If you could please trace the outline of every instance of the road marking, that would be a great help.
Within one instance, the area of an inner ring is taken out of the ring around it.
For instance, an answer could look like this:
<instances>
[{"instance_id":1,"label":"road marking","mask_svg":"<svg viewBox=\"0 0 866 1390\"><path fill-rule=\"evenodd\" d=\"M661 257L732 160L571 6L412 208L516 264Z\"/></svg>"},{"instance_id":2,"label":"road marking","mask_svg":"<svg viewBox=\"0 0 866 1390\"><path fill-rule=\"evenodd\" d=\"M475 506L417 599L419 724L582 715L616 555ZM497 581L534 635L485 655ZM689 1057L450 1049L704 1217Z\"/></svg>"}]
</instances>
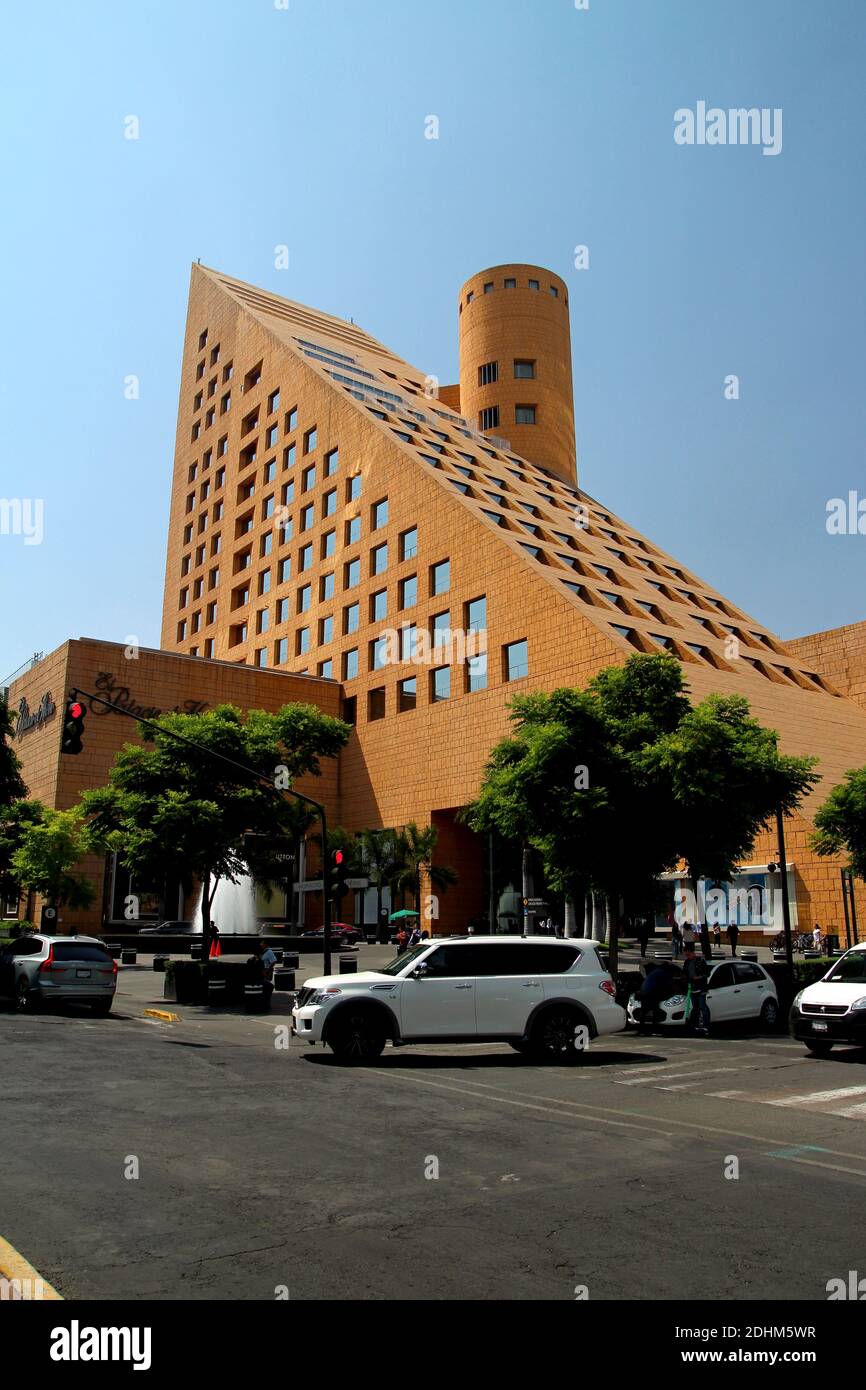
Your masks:
<instances>
[{"instance_id":1,"label":"road marking","mask_svg":"<svg viewBox=\"0 0 866 1390\"><path fill-rule=\"evenodd\" d=\"M7 1281L4 1291L10 1284L14 1286L13 1299L18 1298L24 1301L63 1301L62 1295L8 1242L0 1236L0 1278Z\"/></svg>"},{"instance_id":2,"label":"road marking","mask_svg":"<svg viewBox=\"0 0 866 1390\"><path fill-rule=\"evenodd\" d=\"M722 1066L675 1072L670 1072L663 1066L654 1072L630 1080L614 1081L618 1085L631 1086L645 1084L653 1085L658 1081L667 1081L676 1080L682 1077L690 1077L694 1078L718 1072L744 1070L742 1068ZM739 1060L736 1056L727 1060L734 1061ZM754 1054L746 1054L743 1056L751 1056Z\"/></svg>"},{"instance_id":3,"label":"road marking","mask_svg":"<svg viewBox=\"0 0 866 1390\"><path fill-rule=\"evenodd\" d=\"M866 1086L855 1086L814 1092L765 1101L764 1103L779 1107L795 1107L801 1105L808 1105L828 1102L854 1095L866 1094Z\"/></svg>"}]
</instances>

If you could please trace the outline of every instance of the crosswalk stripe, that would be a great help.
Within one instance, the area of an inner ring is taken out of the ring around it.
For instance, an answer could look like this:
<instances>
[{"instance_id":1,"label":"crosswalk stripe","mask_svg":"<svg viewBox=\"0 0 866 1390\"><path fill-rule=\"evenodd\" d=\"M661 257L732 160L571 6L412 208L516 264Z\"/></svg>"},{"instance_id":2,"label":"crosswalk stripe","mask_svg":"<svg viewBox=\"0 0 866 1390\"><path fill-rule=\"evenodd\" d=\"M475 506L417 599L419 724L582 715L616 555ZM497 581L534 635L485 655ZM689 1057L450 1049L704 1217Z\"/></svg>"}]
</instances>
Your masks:
<instances>
[{"instance_id":1,"label":"crosswalk stripe","mask_svg":"<svg viewBox=\"0 0 866 1390\"><path fill-rule=\"evenodd\" d=\"M860 1104L853 1106L839 1109L835 1109L829 1112L834 1115L849 1118L866 1118L866 1104Z\"/></svg>"},{"instance_id":2,"label":"crosswalk stripe","mask_svg":"<svg viewBox=\"0 0 866 1390\"><path fill-rule=\"evenodd\" d=\"M787 1097L780 1099L770 1100L766 1103L780 1107L791 1107L824 1103L859 1094L866 1094L866 1086L856 1086L820 1091Z\"/></svg>"}]
</instances>

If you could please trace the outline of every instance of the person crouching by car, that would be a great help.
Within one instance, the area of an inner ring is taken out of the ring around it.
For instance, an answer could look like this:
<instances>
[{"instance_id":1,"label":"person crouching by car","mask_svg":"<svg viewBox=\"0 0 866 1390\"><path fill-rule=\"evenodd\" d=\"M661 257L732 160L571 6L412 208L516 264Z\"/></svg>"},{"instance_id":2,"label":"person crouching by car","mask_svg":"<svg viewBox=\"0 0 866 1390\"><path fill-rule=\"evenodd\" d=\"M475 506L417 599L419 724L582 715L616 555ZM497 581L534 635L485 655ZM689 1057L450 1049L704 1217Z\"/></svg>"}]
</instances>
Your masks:
<instances>
[{"instance_id":1,"label":"person crouching by car","mask_svg":"<svg viewBox=\"0 0 866 1390\"><path fill-rule=\"evenodd\" d=\"M691 1007L687 1026L696 1034L706 1035L709 1029L710 1015L706 997L708 984L708 975L706 961L701 957L697 957L693 945L685 948L683 974L691 993Z\"/></svg>"},{"instance_id":2,"label":"person crouching by car","mask_svg":"<svg viewBox=\"0 0 866 1390\"><path fill-rule=\"evenodd\" d=\"M640 1011L639 1034L649 1034L658 1023L658 1014L659 1004L670 993L670 976L662 966L657 965L648 969L639 991Z\"/></svg>"},{"instance_id":3,"label":"person crouching by car","mask_svg":"<svg viewBox=\"0 0 866 1390\"><path fill-rule=\"evenodd\" d=\"M257 982L260 978L263 984L265 996L269 997L272 993L274 988L273 979L274 968L276 964L276 956L270 947L261 941L256 941L253 946L253 954L247 962L251 979Z\"/></svg>"}]
</instances>

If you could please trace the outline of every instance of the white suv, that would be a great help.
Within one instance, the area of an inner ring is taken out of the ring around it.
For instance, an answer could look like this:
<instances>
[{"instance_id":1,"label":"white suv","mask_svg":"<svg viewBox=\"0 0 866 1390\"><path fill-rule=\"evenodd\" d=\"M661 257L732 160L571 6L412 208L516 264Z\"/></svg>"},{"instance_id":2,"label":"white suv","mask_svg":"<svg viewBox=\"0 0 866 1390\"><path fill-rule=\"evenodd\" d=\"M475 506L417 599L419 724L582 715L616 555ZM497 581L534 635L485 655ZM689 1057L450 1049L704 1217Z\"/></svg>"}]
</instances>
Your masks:
<instances>
[{"instance_id":1,"label":"white suv","mask_svg":"<svg viewBox=\"0 0 866 1390\"><path fill-rule=\"evenodd\" d=\"M466 1043L502 1041L537 1060L575 1061L591 1038L624 1030L627 1014L615 1001L615 985L592 940L533 937L474 936L446 938L423 943L376 971L312 978L297 992L293 1012L293 1034L312 1043L325 1042L342 1062L375 1061L389 1039L396 1045L411 1043Z\"/></svg>"}]
</instances>

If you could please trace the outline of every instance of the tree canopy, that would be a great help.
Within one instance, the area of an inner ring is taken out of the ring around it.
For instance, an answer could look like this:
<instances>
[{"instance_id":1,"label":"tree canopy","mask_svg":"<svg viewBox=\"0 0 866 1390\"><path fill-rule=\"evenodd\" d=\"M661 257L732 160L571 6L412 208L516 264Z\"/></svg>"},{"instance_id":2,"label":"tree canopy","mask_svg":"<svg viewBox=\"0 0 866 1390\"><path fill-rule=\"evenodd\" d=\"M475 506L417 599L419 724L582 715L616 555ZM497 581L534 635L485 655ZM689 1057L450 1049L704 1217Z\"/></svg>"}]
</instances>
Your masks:
<instances>
[{"instance_id":1,"label":"tree canopy","mask_svg":"<svg viewBox=\"0 0 866 1390\"><path fill-rule=\"evenodd\" d=\"M847 866L856 877L866 880L866 767L847 771L844 780L831 791L815 816L812 845L820 856L835 856L844 853L847 857Z\"/></svg>"}]
</instances>

